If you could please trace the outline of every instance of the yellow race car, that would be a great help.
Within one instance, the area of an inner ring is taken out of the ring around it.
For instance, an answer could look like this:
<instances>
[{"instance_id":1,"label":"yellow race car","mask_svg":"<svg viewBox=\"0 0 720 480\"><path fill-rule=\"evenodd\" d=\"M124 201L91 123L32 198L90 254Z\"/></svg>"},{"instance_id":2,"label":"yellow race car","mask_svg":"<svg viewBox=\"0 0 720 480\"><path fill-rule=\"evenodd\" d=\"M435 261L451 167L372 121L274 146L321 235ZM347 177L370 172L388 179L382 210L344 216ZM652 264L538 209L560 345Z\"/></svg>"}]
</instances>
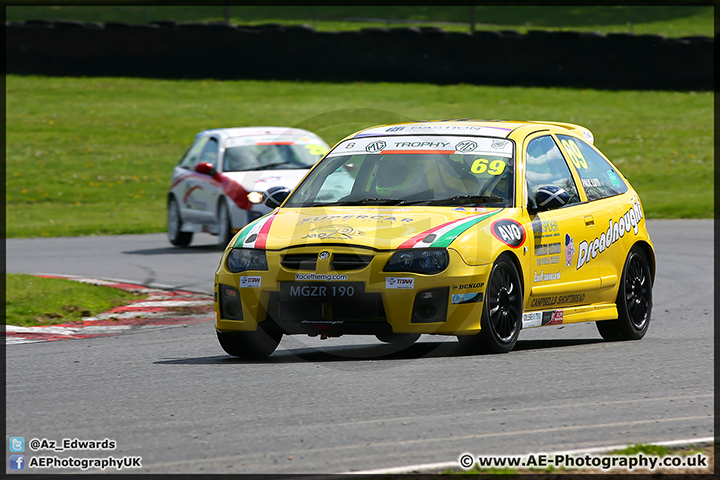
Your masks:
<instances>
[{"instance_id":1,"label":"yellow race car","mask_svg":"<svg viewBox=\"0 0 720 480\"><path fill-rule=\"evenodd\" d=\"M373 335L386 343L411 344L422 334L454 335L470 351L504 353L515 347L521 328L595 321L602 337L608 340L641 339L646 333L651 317L655 256L639 197L619 171L593 144L594 136L585 127L561 122L444 120L379 126L366 129L344 138L317 163L293 191L279 186L267 190L264 201L273 211L244 227L228 244L215 275L215 326L221 346L230 355L246 358L265 358L277 348L283 334L335 337L347 334Z\"/></svg>"}]
</instances>

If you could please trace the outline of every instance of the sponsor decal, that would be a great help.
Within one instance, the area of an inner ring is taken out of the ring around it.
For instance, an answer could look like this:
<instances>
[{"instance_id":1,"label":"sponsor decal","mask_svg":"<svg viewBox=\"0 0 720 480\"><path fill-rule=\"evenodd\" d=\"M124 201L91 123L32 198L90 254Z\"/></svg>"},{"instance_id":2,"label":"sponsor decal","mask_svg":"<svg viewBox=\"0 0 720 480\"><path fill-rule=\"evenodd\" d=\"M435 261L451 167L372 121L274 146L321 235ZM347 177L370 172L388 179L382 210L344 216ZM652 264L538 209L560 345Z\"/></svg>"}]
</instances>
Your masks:
<instances>
[{"instance_id":1,"label":"sponsor decal","mask_svg":"<svg viewBox=\"0 0 720 480\"><path fill-rule=\"evenodd\" d=\"M554 312L553 312L550 319L549 320L546 324L548 325L561 324L563 323L563 310L558 310Z\"/></svg>"},{"instance_id":2,"label":"sponsor decal","mask_svg":"<svg viewBox=\"0 0 720 480\"><path fill-rule=\"evenodd\" d=\"M355 143L353 142L349 142L346 146L345 148L348 149L350 149L354 147L355 145Z\"/></svg>"},{"instance_id":3,"label":"sponsor decal","mask_svg":"<svg viewBox=\"0 0 720 480\"><path fill-rule=\"evenodd\" d=\"M496 238L503 243L513 248L518 248L524 244L526 236L523 226L517 221L510 219L500 219L492 223L491 231Z\"/></svg>"},{"instance_id":4,"label":"sponsor decal","mask_svg":"<svg viewBox=\"0 0 720 480\"><path fill-rule=\"evenodd\" d=\"M529 313L524 313L522 317L522 328L528 328L537 327L542 325L542 312L533 312Z\"/></svg>"},{"instance_id":5,"label":"sponsor decal","mask_svg":"<svg viewBox=\"0 0 720 480\"><path fill-rule=\"evenodd\" d=\"M298 226L309 222L314 223L319 222L340 220L344 221L352 219L353 220L359 220L365 222L373 221L378 223L383 222L394 222L409 223L414 221L414 218L402 218L389 215L323 215L325 216L320 216L304 218L297 223Z\"/></svg>"},{"instance_id":6,"label":"sponsor decal","mask_svg":"<svg viewBox=\"0 0 720 480\"><path fill-rule=\"evenodd\" d=\"M560 243L552 243L548 244L539 244L535 245L535 255L538 256L560 254L562 249Z\"/></svg>"},{"instance_id":7,"label":"sponsor decal","mask_svg":"<svg viewBox=\"0 0 720 480\"><path fill-rule=\"evenodd\" d=\"M449 145L449 142L395 142L394 144L395 148L441 148Z\"/></svg>"},{"instance_id":8,"label":"sponsor decal","mask_svg":"<svg viewBox=\"0 0 720 480\"><path fill-rule=\"evenodd\" d=\"M477 283L472 283L457 285L452 284L452 289L455 290L473 289L477 288L481 288L485 285L482 281Z\"/></svg>"},{"instance_id":9,"label":"sponsor decal","mask_svg":"<svg viewBox=\"0 0 720 480\"><path fill-rule=\"evenodd\" d=\"M366 232L357 230L349 225L326 225L312 228L308 234L301 238L306 239L315 238L323 240L345 240L352 239L357 236L362 236Z\"/></svg>"},{"instance_id":10,"label":"sponsor decal","mask_svg":"<svg viewBox=\"0 0 720 480\"><path fill-rule=\"evenodd\" d=\"M566 232L565 239L565 252L566 266L572 266L574 252L575 252L573 239Z\"/></svg>"},{"instance_id":11,"label":"sponsor decal","mask_svg":"<svg viewBox=\"0 0 720 480\"><path fill-rule=\"evenodd\" d=\"M550 306L558 305L563 304L573 304L582 303L585 298L585 293L580 294L560 295L554 296L534 298L531 302L531 308Z\"/></svg>"},{"instance_id":12,"label":"sponsor decal","mask_svg":"<svg viewBox=\"0 0 720 480\"><path fill-rule=\"evenodd\" d=\"M537 258L536 260L537 266L549 265L558 264L560 263L560 257L558 256L546 256L548 257Z\"/></svg>"},{"instance_id":13,"label":"sponsor decal","mask_svg":"<svg viewBox=\"0 0 720 480\"><path fill-rule=\"evenodd\" d=\"M486 215L472 216L445 223L414 236L400 245L397 249L410 248L443 248L449 246L455 239L469 228L486 219L500 212L499 210Z\"/></svg>"},{"instance_id":14,"label":"sponsor decal","mask_svg":"<svg viewBox=\"0 0 720 480\"><path fill-rule=\"evenodd\" d=\"M365 150L370 153L378 153L382 151L386 146L386 142L382 141L378 141L371 143L366 146Z\"/></svg>"},{"instance_id":15,"label":"sponsor decal","mask_svg":"<svg viewBox=\"0 0 720 480\"><path fill-rule=\"evenodd\" d=\"M576 270L578 270L607 249L615 243L627 233L628 234L632 231L636 236L639 231L639 223L643 217L642 209L636 197L633 197L630 208L616 221L609 220L609 224L608 229L599 236L589 241L582 241L578 246L578 257Z\"/></svg>"},{"instance_id":16,"label":"sponsor decal","mask_svg":"<svg viewBox=\"0 0 720 480\"><path fill-rule=\"evenodd\" d=\"M295 278L296 281L344 281L348 280L348 276L344 274L320 274L314 273L306 274L296 273Z\"/></svg>"},{"instance_id":17,"label":"sponsor decal","mask_svg":"<svg viewBox=\"0 0 720 480\"><path fill-rule=\"evenodd\" d=\"M539 239L549 237L554 237L559 236L559 226L557 220L543 220L536 216L531 223L535 239Z\"/></svg>"},{"instance_id":18,"label":"sponsor decal","mask_svg":"<svg viewBox=\"0 0 720 480\"><path fill-rule=\"evenodd\" d=\"M529 328L550 325L562 324L563 320L563 310L554 310L550 311L547 311L524 313L522 319L522 328Z\"/></svg>"},{"instance_id":19,"label":"sponsor decal","mask_svg":"<svg viewBox=\"0 0 720 480\"><path fill-rule=\"evenodd\" d=\"M621 183L619 179L613 170L608 170L607 174L613 186L618 187L622 184Z\"/></svg>"},{"instance_id":20,"label":"sponsor decal","mask_svg":"<svg viewBox=\"0 0 720 480\"><path fill-rule=\"evenodd\" d=\"M397 126L395 127L391 127L387 129L386 128L386 132L397 132L401 131L405 129L405 127L401 126Z\"/></svg>"},{"instance_id":21,"label":"sponsor decal","mask_svg":"<svg viewBox=\"0 0 720 480\"><path fill-rule=\"evenodd\" d=\"M411 278L401 277L386 277L386 289L414 289L414 278L410 277Z\"/></svg>"},{"instance_id":22,"label":"sponsor decal","mask_svg":"<svg viewBox=\"0 0 720 480\"><path fill-rule=\"evenodd\" d=\"M261 288L261 283L262 277L258 276L240 276L239 279L239 288Z\"/></svg>"},{"instance_id":23,"label":"sponsor decal","mask_svg":"<svg viewBox=\"0 0 720 480\"><path fill-rule=\"evenodd\" d=\"M492 142L491 147L494 149L504 149L507 145L510 142L500 140L496 140Z\"/></svg>"},{"instance_id":24,"label":"sponsor decal","mask_svg":"<svg viewBox=\"0 0 720 480\"><path fill-rule=\"evenodd\" d=\"M478 303L483 301L483 292L474 292L476 293L452 294L451 299L452 304Z\"/></svg>"},{"instance_id":25,"label":"sponsor decal","mask_svg":"<svg viewBox=\"0 0 720 480\"><path fill-rule=\"evenodd\" d=\"M560 272L544 273L544 271L534 272L534 282L538 282L549 281L560 280L561 276Z\"/></svg>"}]
</instances>

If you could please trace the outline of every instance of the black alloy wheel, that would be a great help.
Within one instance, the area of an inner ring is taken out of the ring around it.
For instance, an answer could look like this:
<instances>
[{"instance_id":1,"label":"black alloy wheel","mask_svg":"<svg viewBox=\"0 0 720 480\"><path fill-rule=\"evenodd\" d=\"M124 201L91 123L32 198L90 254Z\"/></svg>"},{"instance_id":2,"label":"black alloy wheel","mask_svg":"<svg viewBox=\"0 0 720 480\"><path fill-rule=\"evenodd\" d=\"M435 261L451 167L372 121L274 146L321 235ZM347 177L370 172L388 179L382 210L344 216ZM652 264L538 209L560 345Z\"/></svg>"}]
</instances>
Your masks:
<instances>
[{"instance_id":1,"label":"black alloy wheel","mask_svg":"<svg viewBox=\"0 0 720 480\"><path fill-rule=\"evenodd\" d=\"M598 321L596 325L601 336L606 340L637 340L643 338L649 328L652 306L652 279L648 262L641 248L636 245L630 251L625 263L616 301L618 313L618 319L614 320Z\"/></svg>"}]
</instances>

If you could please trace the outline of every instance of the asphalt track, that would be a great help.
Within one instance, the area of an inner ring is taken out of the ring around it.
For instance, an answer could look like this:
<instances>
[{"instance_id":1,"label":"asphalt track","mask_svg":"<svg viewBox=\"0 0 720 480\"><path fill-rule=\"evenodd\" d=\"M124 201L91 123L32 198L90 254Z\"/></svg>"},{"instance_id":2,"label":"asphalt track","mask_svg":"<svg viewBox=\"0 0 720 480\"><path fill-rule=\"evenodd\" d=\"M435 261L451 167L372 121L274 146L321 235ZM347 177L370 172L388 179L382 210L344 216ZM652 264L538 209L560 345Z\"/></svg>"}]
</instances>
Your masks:
<instances>
[{"instance_id":1,"label":"asphalt track","mask_svg":"<svg viewBox=\"0 0 720 480\"><path fill-rule=\"evenodd\" d=\"M653 318L648 335L638 342L603 343L593 324L547 327L523 331L516 349L507 355L469 356L460 353L453 338L423 336L418 344L402 352L365 336L322 340L298 336L284 337L277 352L266 361L250 362L227 357L218 346L211 322L115 336L66 341L10 345L6 349L6 435L42 439L116 440L117 447L110 451L25 452L27 457L46 456L85 458L141 456L141 469L122 470L128 473L330 473L456 461L461 454L507 455L595 448L621 444L661 442L714 436L714 244L712 220L650 220L647 224L656 247L658 263ZM213 246L214 237L201 235L190 249L171 249L164 235L130 235L126 236L6 240L6 271L91 276L209 293L221 250ZM70 469L31 469L27 473L74 472Z\"/></svg>"}]
</instances>

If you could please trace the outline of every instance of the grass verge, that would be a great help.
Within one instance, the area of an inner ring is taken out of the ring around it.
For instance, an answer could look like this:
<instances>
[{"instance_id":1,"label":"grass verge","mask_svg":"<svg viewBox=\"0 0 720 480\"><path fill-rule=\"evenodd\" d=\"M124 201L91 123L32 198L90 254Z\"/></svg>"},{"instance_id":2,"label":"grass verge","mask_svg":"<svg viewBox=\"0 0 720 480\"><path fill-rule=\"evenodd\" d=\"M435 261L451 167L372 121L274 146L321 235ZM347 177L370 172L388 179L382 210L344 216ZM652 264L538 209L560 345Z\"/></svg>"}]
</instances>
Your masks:
<instances>
[{"instance_id":1,"label":"grass verge","mask_svg":"<svg viewBox=\"0 0 720 480\"><path fill-rule=\"evenodd\" d=\"M143 295L129 292L109 287L90 285L66 279L44 278L26 274L6 274L6 291L5 302L6 324L27 327L59 324L79 321L84 317L93 316L119 306L127 304L130 300L143 299Z\"/></svg>"},{"instance_id":2,"label":"grass verge","mask_svg":"<svg viewBox=\"0 0 720 480\"><path fill-rule=\"evenodd\" d=\"M379 124L411 120L470 118L567 121L584 125L594 132L597 146L616 164L640 194L647 218L713 218L713 92L611 91L580 89L377 83L334 83L140 79L136 78L70 78L7 75L6 82L6 234L7 238L162 232L166 227L165 201L172 169L200 130L219 127L263 125L298 126L316 132L331 144L359 129Z\"/></svg>"}]
</instances>

